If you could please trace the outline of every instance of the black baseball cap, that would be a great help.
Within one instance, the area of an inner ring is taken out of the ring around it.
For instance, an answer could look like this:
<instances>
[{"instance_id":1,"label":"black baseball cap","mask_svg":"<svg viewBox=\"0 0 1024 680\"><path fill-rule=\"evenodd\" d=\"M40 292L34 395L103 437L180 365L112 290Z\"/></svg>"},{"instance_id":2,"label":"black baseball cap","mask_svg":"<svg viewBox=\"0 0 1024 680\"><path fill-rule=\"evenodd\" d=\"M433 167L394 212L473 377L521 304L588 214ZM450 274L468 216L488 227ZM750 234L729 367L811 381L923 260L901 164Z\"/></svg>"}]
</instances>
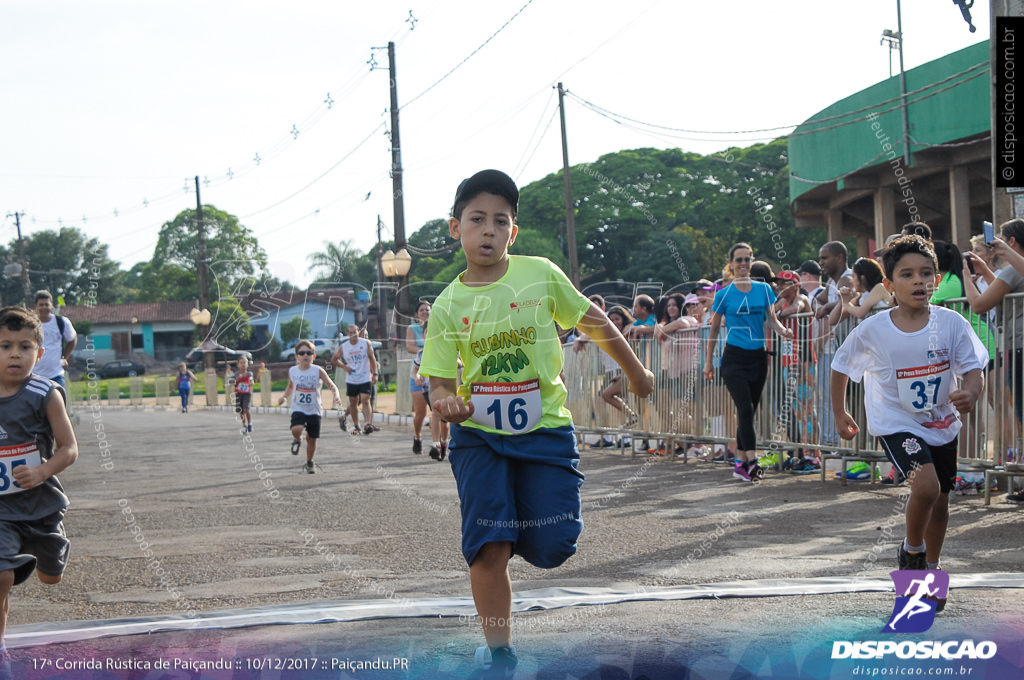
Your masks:
<instances>
[{"instance_id":1,"label":"black baseball cap","mask_svg":"<svg viewBox=\"0 0 1024 680\"><path fill-rule=\"evenodd\" d=\"M461 202L466 201L483 192L495 194L508 200L513 210L513 217L518 211L519 191L514 181L508 175L501 171L493 169L481 171L462 181L458 188L453 206L453 216L455 212L455 207Z\"/></svg>"},{"instance_id":2,"label":"black baseball cap","mask_svg":"<svg viewBox=\"0 0 1024 680\"><path fill-rule=\"evenodd\" d=\"M813 260L805 260L797 270L798 275L803 273L810 274L817 277L820 277L822 273L819 263Z\"/></svg>"}]
</instances>

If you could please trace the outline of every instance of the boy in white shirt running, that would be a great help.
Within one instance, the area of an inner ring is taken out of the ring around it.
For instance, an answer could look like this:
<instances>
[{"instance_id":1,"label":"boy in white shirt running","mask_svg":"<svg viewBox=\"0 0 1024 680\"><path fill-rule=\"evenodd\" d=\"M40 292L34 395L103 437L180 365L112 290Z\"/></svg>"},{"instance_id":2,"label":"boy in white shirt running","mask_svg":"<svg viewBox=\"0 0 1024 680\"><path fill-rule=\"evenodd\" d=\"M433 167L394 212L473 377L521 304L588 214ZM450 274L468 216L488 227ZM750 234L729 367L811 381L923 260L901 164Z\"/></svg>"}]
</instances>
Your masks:
<instances>
[{"instance_id":1,"label":"boy in white shirt running","mask_svg":"<svg viewBox=\"0 0 1024 680\"><path fill-rule=\"evenodd\" d=\"M983 389L983 370L988 362L987 352L965 318L951 310L930 304L929 300L938 280L937 260L930 244L916 234L896 239L882 254L886 288L895 296L899 306L865 319L854 329L832 359L831 393L839 436L850 441L860 430L846 408L845 396L849 379L865 381L865 406L869 433L877 437L891 463L909 480L911 492L906 511L906 539L900 544L897 555L899 570L937 569L948 523L948 503L956 475L957 435L962 425L958 413L970 413ZM941 611L946 601L938 600L937 611Z\"/></svg>"},{"instance_id":2,"label":"boy in white shirt running","mask_svg":"<svg viewBox=\"0 0 1024 680\"><path fill-rule=\"evenodd\" d=\"M340 392L323 368L313 365L316 349L310 340L300 340L296 346L296 356L298 364L289 368L289 382L285 392L278 402L282 406L291 396L291 430L294 440L291 446L291 453L297 456L301 446L302 430L306 429L307 439L306 462L304 468L307 473L312 474L316 472L313 461L320 433L322 413L321 386L326 384L332 392L335 405L340 403Z\"/></svg>"}]
</instances>

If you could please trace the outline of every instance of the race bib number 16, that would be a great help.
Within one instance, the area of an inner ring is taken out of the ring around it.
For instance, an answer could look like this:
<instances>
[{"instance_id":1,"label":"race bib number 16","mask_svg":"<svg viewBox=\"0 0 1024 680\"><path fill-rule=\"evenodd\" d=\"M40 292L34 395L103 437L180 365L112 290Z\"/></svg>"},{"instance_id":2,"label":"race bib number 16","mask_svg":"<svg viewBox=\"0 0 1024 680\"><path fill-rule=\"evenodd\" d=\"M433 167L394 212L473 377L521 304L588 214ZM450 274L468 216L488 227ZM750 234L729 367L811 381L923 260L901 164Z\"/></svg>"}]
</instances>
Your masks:
<instances>
[{"instance_id":1,"label":"race bib number 16","mask_svg":"<svg viewBox=\"0 0 1024 680\"><path fill-rule=\"evenodd\" d=\"M474 406L473 421L481 425L510 434L523 434L537 427L541 419L543 412L538 378L530 381L515 383L504 382L492 383L473 383L471 387L471 400Z\"/></svg>"},{"instance_id":2,"label":"race bib number 16","mask_svg":"<svg viewBox=\"0 0 1024 680\"><path fill-rule=\"evenodd\" d=\"M35 468L41 464L41 458L36 442L18 445L5 447L0 447L0 495L22 492L23 490L14 479L12 472L15 467L22 465Z\"/></svg>"}]
</instances>

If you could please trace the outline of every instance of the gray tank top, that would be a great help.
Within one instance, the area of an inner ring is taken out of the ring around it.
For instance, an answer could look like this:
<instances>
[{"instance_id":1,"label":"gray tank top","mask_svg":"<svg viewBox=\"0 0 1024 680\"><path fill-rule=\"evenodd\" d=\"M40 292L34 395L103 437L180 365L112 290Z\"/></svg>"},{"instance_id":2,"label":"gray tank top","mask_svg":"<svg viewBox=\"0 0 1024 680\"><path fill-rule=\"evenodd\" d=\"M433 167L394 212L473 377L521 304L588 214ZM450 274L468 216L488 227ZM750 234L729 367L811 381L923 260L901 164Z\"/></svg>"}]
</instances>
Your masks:
<instances>
[{"instance_id":1,"label":"gray tank top","mask_svg":"<svg viewBox=\"0 0 1024 680\"><path fill-rule=\"evenodd\" d=\"M67 508L68 500L56 476L50 477L43 485L23 491L15 484L11 469L20 464L38 464L47 460L53 455L54 438L46 413L46 406L52 390L60 388L50 380L33 374L24 386L14 395L0 399L0 520L23 521L40 519Z\"/></svg>"}]
</instances>

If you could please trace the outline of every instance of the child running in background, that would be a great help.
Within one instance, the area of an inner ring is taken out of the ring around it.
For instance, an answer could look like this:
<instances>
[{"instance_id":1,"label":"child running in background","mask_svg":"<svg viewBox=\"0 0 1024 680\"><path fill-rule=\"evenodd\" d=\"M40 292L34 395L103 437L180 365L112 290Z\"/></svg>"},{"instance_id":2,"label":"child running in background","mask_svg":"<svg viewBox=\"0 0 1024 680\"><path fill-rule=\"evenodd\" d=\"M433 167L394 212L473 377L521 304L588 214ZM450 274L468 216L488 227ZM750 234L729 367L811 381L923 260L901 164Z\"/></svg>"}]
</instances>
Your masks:
<instances>
[{"instance_id":1,"label":"child running in background","mask_svg":"<svg viewBox=\"0 0 1024 680\"><path fill-rule=\"evenodd\" d=\"M235 411L240 414L242 428L248 432L252 432L250 407L252 394L256 380L252 372L248 371L248 358L240 357L237 362L237 369L230 381L234 386L236 404Z\"/></svg>"},{"instance_id":2,"label":"child running in background","mask_svg":"<svg viewBox=\"0 0 1024 680\"><path fill-rule=\"evenodd\" d=\"M312 342L304 339L299 341L296 346L297 365L289 368L289 381L285 392L277 404L282 405L291 397L291 431L294 440L291 446L291 453L297 456L301 447L302 430L305 428L307 443L305 471L310 474L316 473L313 461L320 433L323 410L321 398L321 387L326 384L331 391L335 405L340 404L341 398L337 387L322 367L312 365L315 355L315 348Z\"/></svg>"},{"instance_id":3,"label":"child running in background","mask_svg":"<svg viewBox=\"0 0 1024 680\"><path fill-rule=\"evenodd\" d=\"M582 526L580 488L583 481L570 413L564 407L567 391L559 376L564 361L555 326L580 328L623 367L631 390L644 398L652 392L654 380L604 313L574 287L564 273L544 257L509 256L508 249L516 240L519 191L512 179L498 170L484 170L459 184L448 229L452 238L461 241L468 267L434 301L420 372L430 377L433 413L453 424L449 458L457 484L462 514L462 552L469 566L472 593L488 647L477 650L483 677L512 678L519 659L512 644L511 623L512 588L507 564L515 553L539 568L554 569L575 553ZM461 385L456 386L458 356L465 362Z\"/></svg>"},{"instance_id":4,"label":"child running in background","mask_svg":"<svg viewBox=\"0 0 1024 680\"><path fill-rule=\"evenodd\" d=\"M928 303L938 282L938 266L932 246L918 235L897 238L882 254L887 289L895 296L898 306L867 318L854 329L835 354L831 366L831 395L839 436L850 441L860 430L846 408L847 381L865 382L865 407L869 434L876 436L890 461L908 481L912 492L906 506L906 537L896 552L899 570L938 569L948 522L948 503L957 472L957 437L962 425L957 413L970 413L983 389L983 370L988 362L988 353L964 317L954 311ZM946 600L937 600L937 611L942 611Z\"/></svg>"},{"instance_id":5,"label":"child running in background","mask_svg":"<svg viewBox=\"0 0 1024 680\"><path fill-rule=\"evenodd\" d=\"M78 448L74 433L65 409L65 401L56 383L33 374L33 368L42 354L43 332L41 323L34 313L20 307L0 308L0 432L5 433L0 451L0 680L12 679L11 660L4 643L11 588L29 578L34 570L42 584L60 583L68 559L69 547L62 521L69 502L56 475L77 460Z\"/></svg>"},{"instance_id":6,"label":"child running in background","mask_svg":"<svg viewBox=\"0 0 1024 680\"><path fill-rule=\"evenodd\" d=\"M184 362L178 364L178 371L175 381L175 388L178 392L181 400L182 413L188 413L188 402L192 387L196 382L196 376L189 370Z\"/></svg>"}]
</instances>

